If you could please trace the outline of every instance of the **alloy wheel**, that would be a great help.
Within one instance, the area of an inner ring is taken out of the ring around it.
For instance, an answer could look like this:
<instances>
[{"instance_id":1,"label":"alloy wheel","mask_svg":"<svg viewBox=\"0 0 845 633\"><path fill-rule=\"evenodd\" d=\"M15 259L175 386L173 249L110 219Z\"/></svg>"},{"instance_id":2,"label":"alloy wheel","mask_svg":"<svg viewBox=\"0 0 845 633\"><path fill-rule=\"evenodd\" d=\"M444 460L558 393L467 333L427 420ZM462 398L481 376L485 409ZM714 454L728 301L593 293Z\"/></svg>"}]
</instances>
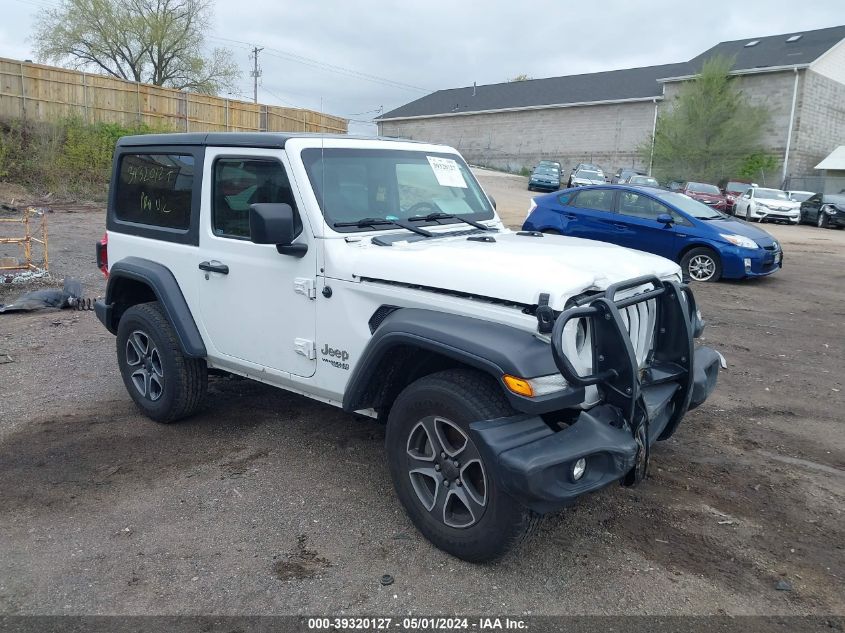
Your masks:
<instances>
[{"instance_id":1,"label":"alloy wheel","mask_svg":"<svg viewBox=\"0 0 845 633\"><path fill-rule=\"evenodd\" d=\"M419 421L409 433L406 451L406 461L412 487L420 504L433 518L452 528L467 528L477 523L485 512L488 500L488 480L481 456L473 442L459 426L444 417L428 416Z\"/></svg>"},{"instance_id":2,"label":"alloy wheel","mask_svg":"<svg viewBox=\"0 0 845 633\"><path fill-rule=\"evenodd\" d=\"M817 227L820 228L824 228L825 226L825 212L823 208L819 210L817 218Z\"/></svg>"},{"instance_id":3,"label":"alloy wheel","mask_svg":"<svg viewBox=\"0 0 845 633\"><path fill-rule=\"evenodd\" d=\"M135 330L129 336L126 343L126 363L131 373L130 378L137 391L143 397L152 401L158 401L164 393L164 373L160 353L149 335L140 330Z\"/></svg>"},{"instance_id":4,"label":"alloy wheel","mask_svg":"<svg viewBox=\"0 0 845 633\"><path fill-rule=\"evenodd\" d=\"M696 281L707 281L713 277L715 273L716 267L715 261L709 255L696 255L689 260L688 270L689 276Z\"/></svg>"}]
</instances>

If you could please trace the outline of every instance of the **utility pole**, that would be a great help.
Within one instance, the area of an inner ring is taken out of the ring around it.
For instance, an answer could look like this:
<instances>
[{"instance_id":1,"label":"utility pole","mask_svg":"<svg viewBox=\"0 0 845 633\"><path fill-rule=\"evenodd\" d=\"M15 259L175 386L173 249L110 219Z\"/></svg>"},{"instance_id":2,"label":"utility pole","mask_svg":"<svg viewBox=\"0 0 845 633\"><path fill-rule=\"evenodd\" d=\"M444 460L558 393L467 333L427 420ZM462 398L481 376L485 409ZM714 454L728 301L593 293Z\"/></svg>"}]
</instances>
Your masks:
<instances>
[{"instance_id":1,"label":"utility pole","mask_svg":"<svg viewBox=\"0 0 845 633\"><path fill-rule=\"evenodd\" d=\"M254 62L254 68L250 73L254 80L254 103L257 103L257 97L258 79L261 75L261 72L258 66L258 53L262 51L264 47L259 47L255 46L252 50L252 55Z\"/></svg>"}]
</instances>

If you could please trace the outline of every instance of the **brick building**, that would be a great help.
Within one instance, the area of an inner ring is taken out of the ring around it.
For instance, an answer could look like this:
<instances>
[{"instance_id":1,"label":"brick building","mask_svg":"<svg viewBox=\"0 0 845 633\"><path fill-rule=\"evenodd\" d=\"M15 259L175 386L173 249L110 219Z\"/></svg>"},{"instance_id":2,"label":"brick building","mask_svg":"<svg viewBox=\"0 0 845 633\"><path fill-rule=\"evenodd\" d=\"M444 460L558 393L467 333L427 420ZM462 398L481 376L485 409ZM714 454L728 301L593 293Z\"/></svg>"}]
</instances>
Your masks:
<instances>
[{"instance_id":1,"label":"brick building","mask_svg":"<svg viewBox=\"0 0 845 633\"><path fill-rule=\"evenodd\" d=\"M584 161L595 163L610 171L629 166L647 168L637 150L650 139L659 110L670 106L682 83L695 76L706 59L718 55L736 58L731 75L741 77L741 87L751 103L768 106L771 117L764 135L764 148L781 162L777 180L786 175L801 176L811 173L815 165L845 138L845 26L723 42L687 62L588 74L440 90L378 117L379 134L449 144L459 149L469 162L515 171L544 159L560 160L565 167Z\"/></svg>"}]
</instances>

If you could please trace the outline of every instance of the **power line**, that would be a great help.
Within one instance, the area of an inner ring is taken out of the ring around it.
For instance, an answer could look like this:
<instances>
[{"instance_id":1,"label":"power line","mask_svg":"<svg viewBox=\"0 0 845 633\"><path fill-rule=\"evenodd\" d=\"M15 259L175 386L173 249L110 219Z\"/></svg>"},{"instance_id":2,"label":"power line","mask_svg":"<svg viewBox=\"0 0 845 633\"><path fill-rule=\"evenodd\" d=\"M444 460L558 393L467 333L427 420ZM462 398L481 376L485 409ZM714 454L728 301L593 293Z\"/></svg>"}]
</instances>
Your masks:
<instances>
[{"instance_id":1,"label":"power line","mask_svg":"<svg viewBox=\"0 0 845 633\"><path fill-rule=\"evenodd\" d=\"M429 89L363 72L350 68L324 62L292 52L274 48L264 45L265 53L271 56L316 68L326 71L349 76L405 90L424 92L431 92ZM252 45L243 41L212 35L208 35L210 39L250 46Z\"/></svg>"}]
</instances>

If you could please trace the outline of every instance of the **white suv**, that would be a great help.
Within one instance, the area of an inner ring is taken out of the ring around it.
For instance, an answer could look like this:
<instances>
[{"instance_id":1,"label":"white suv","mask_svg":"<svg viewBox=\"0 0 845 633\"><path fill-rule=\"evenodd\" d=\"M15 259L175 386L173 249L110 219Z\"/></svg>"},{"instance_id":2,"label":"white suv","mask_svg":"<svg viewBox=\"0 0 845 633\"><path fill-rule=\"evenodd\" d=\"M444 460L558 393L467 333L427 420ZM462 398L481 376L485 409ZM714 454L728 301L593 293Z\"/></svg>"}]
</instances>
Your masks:
<instances>
[{"instance_id":1,"label":"white suv","mask_svg":"<svg viewBox=\"0 0 845 633\"><path fill-rule=\"evenodd\" d=\"M579 496L614 482L634 483L644 476L651 444L672 434L687 410L702 403L716 385L719 354L692 342L704 325L676 264L656 256L593 241L507 230L463 159L453 148L404 141L269 133L208 133L124 137L117 145L104 240L98 246L98 263L108 277L107 297L96 304L97 316L116 337L119 366L129 394L145 414L158 422L172 422L196 412L205 394L209 370L247 377L385 421L388 463L398 496L415 525L436 545L461 558L478 562L496 558L523 537L541 514L569 505Z\"/></svg>"}]
</instances>

